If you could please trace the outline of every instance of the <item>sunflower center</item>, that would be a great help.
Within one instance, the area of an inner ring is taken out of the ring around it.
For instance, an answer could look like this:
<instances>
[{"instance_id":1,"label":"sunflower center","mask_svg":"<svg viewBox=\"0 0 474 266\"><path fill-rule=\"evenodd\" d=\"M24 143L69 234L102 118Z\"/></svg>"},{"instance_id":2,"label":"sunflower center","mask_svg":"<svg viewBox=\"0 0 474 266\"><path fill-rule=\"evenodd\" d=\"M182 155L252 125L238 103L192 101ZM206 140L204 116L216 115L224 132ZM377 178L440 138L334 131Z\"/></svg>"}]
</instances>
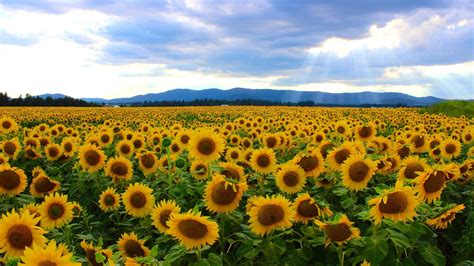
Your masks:
<instances>
[{"instance_id":1,"label":"sunflower center","mask_svg":"<svg viewBox=\"0 0 474 266\"><path fill-rule=\"evenodd\" d=\"M39 179L35 184L35 188L38 192L43 193L51 191L55 188L56 184L50 181L48 178L44 177L39 177Z\"/></svg>"},{"instance_id":2,"label":"sunflower center","mask_svg":"<svg viewBox=\"0 0 474 266\"><path fill-rule=\"evenodd\" d=\"M144 207L147 201L145 194L139 191L137 191L133 193L133 194L130 198L130 203L136 208L140 208Z\"/></svg>"},{"instance_id":3,"label":"sunflower center","mask_svg":"<svg viewBox=\"0 0 474 266\"><path fill-rule=\"evenodd\" d=\"M10 154L8 155L13 155L17 149L16 145L14 143L10 142L6 142L4 145L4 149L5 153Z\"/></svg>"},{"instance_id":4,"label":"sunflower center","mask_svg":"<svg viewBox=\"0 0 474 266\"><path fill-rule=\"evenodd\" d=\"M337 127L337 131L339 134L343 134L345 132L345 128L343 126L339 126Z\"/></svg>"},{"instance_id":5,"label":"sunflower center","mask_svg":"<svg viewBox=\"0 0 474 266\"><path fill-rule=\"evenodd\" d=\"M423 146L425 142L425 140L423 136L417 135L416 135L413 140L413 142L416 148L419 148Z\"/></svg>"},{"instance_id":6,"label":"sunflower center","mask_svg":"<svg viewBox=\"0 0 474 266\"><path fill-rule=\"evenodd\" d=\"M160 213L159 220L161 224L162 225L166 228L169 228L166 223L169 219L172 212L172 211L167 209L165 210L164 210Z\"/></svg>"},{"instance_id":7,"label":"sunflower center","mask_svg":"<svg viewBox=\"0 0 474 266\"><path fill-rule=\"evenodd\" d=\"M419 175L415 172L419 172L424 170L423 166L417 162L412 162L414 163L409 163L406 168L405 173L405 177L409 179L413 179L417 177Z\"/></svg>"},{"instance_id":8,"label":"sunflower center","mask_svg":"<svg viewBox=\"0 0 474 266\"><path fill-rule=\"evenodd\" d=\"M339 242L347 240L352 234L352 233L347 225L340 223L341 224L336 224L332 225L330 224L325 226L324 228L326 233L330 240Z\"/></svg>"},{"instance_id":9,"label":"sunflower center","mask_svg":"<svg viewBox=\"0 0 474 266\"><path fill-rule=\"evenodd\" d=\"M430 148L432 149L439 145L440 143L440 141L438 140L434 140L430 142Z\"/></svg>"},{"instance_id":10,"label":"sunflower center","mask_svg":"<svg viewBox=\"0 0 474 266\"><path fill-rule=\"evenodd\" d=\"M450 143L446 145L445 150L448 154L452 154L455 153L456 149L456 146L454 144Z\"/></svg>"},{"instance_id":11,"label":"sunflower center","mask_svg":"<svg viewBox=\"0 0 474 266\"><path fill-rule=\"evenodd\" d=\"M120 150L123 154L127 154L130 153L131 149L131 148L130 146L125 144L126 145L122 145L120 148Z\"/></svg>"},{"instance_id":12,"label":"sunflower center","mask_svg":"<svg viewBox=\"0 0 474 266\"><path fill-rule=\"evenodd\" d=\"M67 152L71 152L72 151L72 147L73 147L71 143L66 143L64 146L64 150Z\"/></svg>"},{"instance_id":13,"label":"sunflower center","mask_svg":"<svg viewBox=\"0 0 474 266\"><path fill-rule=\"evenodd\" d=\"M453 212L444 217L440 219L442 223L443 222L448 222L452 221L455 217L455 214L457 214Z\"/></svg>"},{"instance_id":14,"label":"sunflower center","mask_svg":"<svg viewBox=\"0 0 474 266\"><path fill-rule=\"evenodd\" d=\"M100 155L97 151L93 150L88 150L90 151L86 151L84 155L86 161L88 165L93 166L97 165L100 161Z\"/></svg>"},{"instance_id":15,"label":"sunflower center","mask_svg":"<svg viewBox=\"0 0 474 266\"><path fill-rule=\"evenodd\" d=\"M326 158L329 153L329 151L335 147L332 143L327 143L329 144L326 144L321 147L321 151L323 158Z\"/></svg>"},{"instance_id":16,"label":"sunflower center","mask_svg":"<svg viewBox=\"0 0 474 266\"><path fill-rule=\"evenodd\" d=\"M212 200L216 203L220 205L227 205L233 202L236 197L237 197L238 191L238 187L236 187L236 191L233 190L232 185L228 184L227 183L227 187L225 181L220 181L214 188L211 195Z\"/></svg>"},{"instance_id":17,"label":"sunflower center","mask_svg":"<svg viewBox=\"0 0 474 266\"><path fill-rule=\"evenodd\" d=\"M270 164L270 160L269 156L265 154L262 154L258 156L257 161L258 166L263 167L268 167Z\"/></svg>"},{"instance_id":18,"label":"sunflower center","mask_svg":"<svg viewBox=\"0 0 474 266\"><path fill-rule=\"evenodd\" d=\"M199 239L204 237L208 233L208 229L206 225L192 219L182 220L178 225L179 230L185 237L193 239Z\"/></svg>"},{"instance_id":19,"label":"sunflower center","mask_svg":"<svg viewBox=\"0 0 474 266\"><path fill-rule=\"evenodd\" d=\"M200 164L201 165L197 165L195 168L196 171L198 175L205 175L207 171L207 167L204 165ZM224 172L227 170L224 170L223 174L227 176Z\"/></svg>"},{"instance_id":20,"label":"sunflower center","mask_svg":"<svg viewBox=\"0 0 474 266\"><path fill-rule=\"evenodd\" d=\"M38 266L57 266L57 263L53 262L49 260L45 260L40 262L39 261Z\"/></svg>"},{"instance_id":21,"label":"sunflower center","mask_svg":"<svg viewBox=\"0 0 474 266\"><path fill-rule=\"evenodd\" d=\"M173 152L179 152L180 148L176 143L172 145L171 148Z\"/></svg>"},{"instance_id":22,"label":"sunflower center","mask_svg":"<svg viewBox=\"0 0 474 266\"><path fill-rule=\"evenodd\" d=\"M238 171L237 171L234 169L224 169L222 172L222 173L226 178L230 178L235 180L239 180L240 179L240 175L239 175Z\"/></svg>"},{"instance_id":23,"label":"sunflower center","mask_svg":"<svg viewBox=\"0 0 474 266\"><path fill-rule=\"evenodd\" d=\"M372 131L371 127L367 126L363 126L359 131L359 136L363 138L367 138L371 136L372 132Z\"/></svg>"},{"instance_id":24,"label":"sunflower center","mask_svg":"<svg viewBox=\"0 0 474 266\"><path fill-rule=\"evenodd\" d=\"M308 199L301 202L298 206L297 210L298 214L304 217L309 218L316 217L318 214L318 207Z\"/></svg>"},{"instance_id":25,"label":"sunflower center","mask_svg":"<svg viewBox=\"0 0 474 266\"><path fill-rule=\"evenodd\" d=\"M141 163L146 167L144 168L152 168L155 162L155 160L152 155L148 154L144 154L146 155L142 155L140 158Z\"/></svg>"},{"instance_id":26,"label":"sunflower center","mask_svg":"<svg viewBox=\"0 0 474 266\"><path fill-rule=\"evenodd\" d=\"M51 157L56 157L59 153L58 149L54 147L53 147L49 149L48 152Z\"/></svg>"},{"instance_id":27,"label":"sunflower center","mask_svg":"<svg viewBox=\"0 0 474 266\"><path fill-rule=\"evenodd\" d=\"M112 206L114 205L116 201L114 196L109 194L104 197L104 201L106 206Z\"/></svg>"},{"instance_id":28,"label":"sunflower center","mask_svg":"<svg viewBox=\"0 0 474 266\"><path fill-rule=\"evenodd\" d=\"M363 162L359 161L360 162L356 162L350 165L349 170L349 175L350 179L356 182L360 182L363 181L369 172L370 168Z\"/></svg>"},{"instance_id":29,"label":"sunflower center","mask_svg":"<svg viewBox=\"0 0 474 266\"><path fill-rule=\"evenodd\" d=\"M143 144L141 140L137 139L138 140L133 141L134 148L137 149L141 148Z\"/></svg>"},{"instance_id":30,"label":"sunflower center","mask_svg":"<svg viewBox=\"0 0 474 266\"><path fill-rule=\"evenodd\" d=\"M124 249L126 253L129 257L141 257L145 255L145 252L142 247L137 241L133 240L127 240L127 241L124 245Z\"/></svg>"},{"instance_id":31,"label":"sunflower center","mask_svg":"<svg viewBox=\"0 0 474 266\"><path fill-rule=\"evenodd\" d=\"M438 148L437 148L433 150L433 154L437 156L441 154L441 150Z\"/></svg>"},{"instance_id":32,"label":"sunflower center","mask_svg":"<svg viewBox=\"0 0 474 266\"><path fill-rule=\"evenodd\" d=\"M36 158L37 156L36 152L32 149L30 148L28 149L27 149L25 153L27 154L25 155L31 158Z\"/></svg>"},{"instance_id":33,"label":"sunflower center","mask_svg":"<svg viewBox=\"0 0 474 266\"><path fill-rule=\"evenodd\" d=\"M1 172L0 173L0 186L5 189L7 190L11 190L15 188L20 185L21 182L20 177L15 171L9 170L5 170Z\"/></svg>"},{"instance_id":34,"label":"sunflower center","mask_svg":"<svg viewBox=\"0 0 474 266\"><path fill-rule=\"evenodd\" d=\"M426 192L429 193L433 193L438 191L442 188L444 184L446 179L446 175L444 172L438 171L437 170L436 174L433 173L429 175L427 179L424 183L423 186Z\"/></svg>"},{"instance_id":35,"label":"sunflower center","mask_svg":"<svg viewBox=\"0 0 474 266\"><path fill-rule=\"evenodd\" d=\"M397 191L386 195L387 199L385 203L382 200L379 205L379 209L382 213L395 214L403 212L406 209L408 205L408 200L406 196L403 192Z\"/></svg>"},{"instance_id":36,"label":"sunflower center","mask_svg":"<svg viewBox=\"0 0 474 266\"><path fill-rule=\"evenodd\" d=\"M29 227L23 224L18 224L11 226L7 233L7 236L8 242L13 248L22 250L26 248L24 247L31 246L33 243L33 235Z\"/></svg>"},{"instance_id":37,"label":"sunflower center","mask_svg":"<svg viewBox=\"0 0 474 266\"><path fill-rule=\"evenodd\" d=\"M405 146L403 147L399 149L398 149L397 153L400 157L402 159L407 158L410 153L410 148Z\"/></svg>"},{"instance_id":38,"label":"sunflower center","mask_svg":"<svg viewBox=\"0 0 474 266\"><path fill-rule=\"evenodd\" d=\"M189 141L190 137L186 135L182 135L180 139L182 143L187 144Z\"/></svg>"},{"instance_id":39,"label":"sunflower center","mask_svg":"<svg viewBox=\"0 0 474 266\"><path fill-rule=\"evenodd\" d=\"M48 215L52 220L56 220L60 218L64 215L65 211L65 209L63 205L58 203L52 203L48 210Z\"/></svg>"},{"instance_id":40,"label":"sunflower center","mask_svg":"<svg viewBox=\"0 0 474 266\"><path fill-rule=\"evenodd\" d=\"M261 207L259 211L257 216L259 223L265 226L267 226L280 222L284 217L284 212L282 208L282 207L273 204L269 204Z\"/></svg>"},{"instance_id":41,"label":"sunflower center","mask_svg":"<svg viewBox=\"0 0 474 266\"><path fill-rule=\"evenodd\" d=\"M472 140L472 135L469 133L468 132L465 136L465 140L469 142L470 141Z\"/></svg>"},{"instance_id":42,"label":"sunflower center","mask_svg":"<svg viewBox=\"0 0 474 266\"><path fill-rule=\"evenodd\" d=\"M266 143L269 148L272 148L276 146L277 142L277 140L273 137L271 137L267 139L266 142Z\"/></svg>"},{"instance_id":43,"label":"sunflower center","mask_svg":"<svg viewBox=\"0 0 474 266\"><path fill-rule=\"evenodd\" d=\"M336 152L335 157L335 161L336 159L337 164L341 164L350 156L350 152L348 150L344 149L340 150L341 151Z\"/></svg>"},{"instance_id":44,"label":"sunflower center","mask_svg":"<svg viewBox=\"0 0 474 266\"><path fill-rule=\"evenodd\" d=\"M101 141L104 143L108 143L110 139L111 138L107 135L102 135L101 137Z\"/></svg>"},{"instance_id":45,"label":"sunflower center","mask_svg":"<svg viewBox=\"0 0 474 266\"><path fill-rule=\"evenodd\" d=\"M303 157L299 160L298 165L306 172L308 172L318 167L319 163L318 159L316 157L310 156L306 156L308 157Z\"/></svg>"},{"instance_id":46,"label":"sunflower center","mask_svg":"<svg viewBox=\"0 0 474 266\"><path fill-rule=\"evenodd\" d=\"M3 121L2 126L4 129L9 129L12 125L13 124L9 121Z\"/></svg>"},{"instance_id":47,"label":"sunflower center","mask_svg":"<svg viewBox=\"0 0 474 266\"><path fill-rule=\"evenodd\" d=\"M298 184L299 180L299 177L297 173L293 171L288 171L290 172L285 173L283 177L283 180L286 185L292 187Z\"/></svg>"},{"instance_id":48,"label":"sunflower center","mask_svg":"<svg viewBox=\"0 0 474 266\"><path fill-rule=\"evenodd\" d=\"M124 162L118 161L119 162L114 162L111 167L111 169L112 173L113 173L120 176L125 176L128 172L128 168L126 164Z\"/></svg>"},{"instance_id":49,"label":"sunflower center","mask_svg":"<svg viewBox=\"0 0 474 266\"><path fill-rule=\"evenodd\" d=\"M233 159L237 159L239 155L239 153L235 151L232 151L231 154L231 158Z\"/></svg>"},{"instance_id":50,"label":"sunflower center","mask_svg":"<svg viewBox=\"0 0 474 266\"><path fill-rule=\"evenodd\" d=\"M216 145L213 139L207 137L200 140L199 141L197 145L197 149L201 154L208 155L212 154L216 148Z\"/></svg>"},{"instance_id":51,"label":"sunflower center","mask_svg":"<svg viewBox=\"0 0 474 266\"><path fill-rule=\"evenodd\" d=\"M96 252L94 249L87 249L86 252L86 257L90 263L94 266L98 266L103 264L101 264L97 263L95 256Z\"/></svg>"}]
</instances>

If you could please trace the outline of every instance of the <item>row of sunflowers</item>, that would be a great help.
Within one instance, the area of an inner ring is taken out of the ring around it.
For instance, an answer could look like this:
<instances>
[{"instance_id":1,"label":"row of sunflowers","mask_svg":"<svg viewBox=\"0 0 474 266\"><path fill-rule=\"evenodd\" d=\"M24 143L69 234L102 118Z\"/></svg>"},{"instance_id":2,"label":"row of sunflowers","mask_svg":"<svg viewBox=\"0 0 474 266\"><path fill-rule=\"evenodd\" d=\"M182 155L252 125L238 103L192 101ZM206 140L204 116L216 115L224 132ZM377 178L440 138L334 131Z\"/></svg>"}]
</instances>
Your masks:
<instances>
[{"instance_id":1,"label":"row of sunflowers","mask_svg":"<svg viewBox=\"0 0 474 266\"><path fill-rule=\"evenodd\" d=\"M0 108L0 265L281 265L285 264L320 265L437 265L474 263L474 200L474 120L463 117L456 118L437 115L420 114L417 109L266 107L183 107L173 108Z\"/></svg>"}]
</instances>

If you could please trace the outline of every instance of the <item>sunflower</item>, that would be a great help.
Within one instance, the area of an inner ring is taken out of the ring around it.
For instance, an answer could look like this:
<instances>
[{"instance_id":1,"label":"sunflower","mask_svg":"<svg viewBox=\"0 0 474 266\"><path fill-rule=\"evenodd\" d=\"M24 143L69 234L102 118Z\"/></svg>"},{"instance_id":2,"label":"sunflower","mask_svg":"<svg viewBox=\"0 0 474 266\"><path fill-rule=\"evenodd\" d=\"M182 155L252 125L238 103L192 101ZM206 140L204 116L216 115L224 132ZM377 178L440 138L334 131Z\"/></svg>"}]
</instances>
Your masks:
<instances>
[{"instance_id":1,"label":"sunflower","mask_svg":"<svg viewBox=\"0 0 474 266\"><path fill-rule=\"evenodd\" d=\"M398 181L395 187L391 189L383 191L381 195L368 201L368 205L374 205L370 211L370 216L375 220L375 224L380 224L383 218L388 218L395 221L411 221L416 215L415 209L419 202L415 197L413 189L410 187L403 187L403 182Z\"/></svg>"},{"instance_id":2,"label":"sunflower","mask_svg":"<svg viewBox=\"0 0 474 266\"><path fill-rule=\"evenodd\" d=\"M325 223L315 219L315 223L325 232L326 236L325 246L328 246L331 242L335 242L339 245L343 245L352 239L360 236L360 230L352 226L353 222L350 221L346 215L342 215L338 220L331 223Z\"/></svg>"},{"instance_id":3,"label":"sunflower","mask_svg":"<svg viewBox=\"0 0 474 266\"><path fill-rule=\"evenodd\" d=\"M434 227L437 229L446 229L452 221L454 221L456 214L460 212L465 209L465 205L461 204L453 207L447 210L441 214L436 217L432 219L427 220L426 223L430 226Z\"/></svg>"},{"instance_id":4,"label":"sunflower","mask_svg":"<svg viewBox=\"0 0 474 266\"><path fill-rule=\"evenodd\" d=\"M145 245L145 240L138 239L137 235L133 232L129 234L125 233L121 235L121 237L117 243L120 252L121 251L122 252L122 256L127 257L133 258L138 257L143 257L148 256L149 252L149 250Z\"/></svg>"},{"instance_id":5,"label":"sunflower","mask_svg":"<svg viewBox=\"0 0 474 266\"><path fill-rule=\"evenodd\" d=\"M219 159L221 153L224 151L225 145L224 139L216 133L210 130L204 130L196 132L191 136L188 147L190 156L198 160L208 162L213 161Z\"/></svg>"},{"instance_id":6,"label":"sunflower","mask_svg":"<svg viewBox=\"0 0 474 266\"><path fill-rule=\"evenodd\" d=\"M168 219L169 220L172 213L176 213L179 214L181 210L174 200L161 200L158 205L153 208L152 215L153 225L162 233L166 233L169 228L167 224Z\"/></svg>"},{"instance_id":7,"label":"sunflower","mask_svg":"<svg viewBox=\"0 0 474 266\"><path fill-rule=\"evenodd\" d=\"M73 216L72 207L73 207L71 203L66 200L68 199L67 195L64 195L57 193L46 196L44 201L39 207L38 211L41 216L41 226L47 229L54 228L58 228L68 223L72 220Z\"/></svg>"},{"instance_id":8,"label":"sunflower","mask_svg":"<svg viewBox=\"0 0 474 266\"><path fill-rule=\"evenodd\" d=\"M241 155L242 151L238 148L237 147L233 147L226 150L226 154L225 157L228 162L239 162L241 159Z\"/></svg>"},{"instance_id":9,"label":"sunflower","mask_svg":"<svg viewBox=\"0 0 474 266\"><path fill-rule=\"evenodd\" d=\"M177 142L181 147L183 149L187 148L188 145L191 138L191 134L187 130L181 129L178 134L177 134L175 138L177 141Z\"/></svg>"},{"instance_id":10,"label":"sunflower","mask_svg":"<svg viewBox=\"0 0 474 266\"><path fill-rule=\"evenodd\" d=\"M371 123L367 124L369 125L361 126L359 126L355 128L355 134L356 138L360 140L365 141L372 139L376 134L377 133L376 130L375 126Z\"/></svg>"},{"instance_id":11,"label":"sunflower","mask_svg":"<svg viewBox=\"0 0 474 266\"><path fill-rule=\"evenodd\" d=\"M190 169L190 171L194 179L195 178L197 180L206 180L208 177L208 164L202 161L196 160L192 162Z\"/></svg>"},{"instance_id":12,"label":"sunflower","mask_svg":"<svg viewBox=\"0 0 474 266\"><path fill-rule=\"evenodd\" d=\"M143 217L151 213L155 199L153 195L152 196L153 190L146 185L139 183L130 184L127 189L122 195L122 202L124 203L127 213L133 216L138 217Z\"/></svg>"},{"instance_id":13,"label":"sunflower","mask_svg":"<svg viewBox=\"0 0 474 266\"><path fill-rule=\"evenodd\" d=\"M441 155L445 158L450 159L454 157L455 158L459 156L461 152L461 145L458 141L451 139L447 139L440 143Z\"/></svg>"},{"instance_id":14,"label":"sunflower","mask_svg":"<svg viewBox=\"0 0 474 266\"><path fill-rule=\"evenodd\" d=\"M28 247L25 249L24 254L21 258L22 263L18 265L31 266L54 266L58 265L65 266L80 266L81 264L73 261L72 256L73 256L66 247L66 246L62 244L56 245L55 240L51 240L46 247L35 244L32 245L32 248Z\"/></svg>"},{"instance_id":15,"label":"sunflower","mask_svg":"<svg viewBox=\"0 0 474 266\"><path fill-rule=\"evenodd\" d=\"M28 203L30 204L23 205L21 209L19 211L21 215L27 211L36 218L40 218L41 217L39 213L38 212L39 205L32 203ZM38 222L39 224L39 219Z\"/></svg>"},{"instance_id":16,"label":"sunflower","mask_svg":"<svg viewBox=\"0 0 474 266\"><path fill-rule=\"evenodd\" d=\"M352 134L351 130L347 124L346 121L340 121L336 123L334 127L335 133L336 131L338 135L339 134L343 136L350 136Z\"/></svg>"},{"instance_id":17,"label":"sunflower","mask_svg":"<svg viewBox=\"0 0 474 266\"><path fill-rule=\"evenodd\" d=\"M8 163L9 159L10 158L2 154L0 154L0 164L4 164Z\"/></svg>"},{"instance_id":18,"label":"sunflower","mask_svg":"<svg viewBox=\"0 0 474 266\"><path fill-rule=\"evenodd\" d=\"M174 160L174 159L178 158L178 156L183 152L182 145L181 147L177 140L173 140L170 146L169 145L170 157L171 158Z\"/></svg>"},{"instance_id":19,"label":"sunflower","mask_svg":"<svg viewBox=\"0 0 474 266\"><path fill-rule=\"evenodd\" d=\"M79 217L82 211L82 206L81 208L80 204L75 201L71 202L72 207L71 210L73 214L73 217Z\"/></svg>"},{"instance_id":20,"label":"sunflower","mask_svg":"<svg viewBox=\"0 0 474 266\"><path fill-rule=\"evenodd\" d=\"M364 159L364 155L357 154L350 157L343 163L342 168L343 177L342 178L343 185L349 189L354 191L358 191L364 189L374 174L377 168L376 163L369 159Z\"/></svg>"},{"instance_id":21,"label":"sunflower","mask_svg":"<svg viewBox=\"0 0 474 266\"><path fill-rule=\"evenodd\" d=\"M18 138L14 138L10 140L6 140L1 143L0 147L6 155L14 160L16 160L17 157L20 152L21 148Z\"/></svg>"},{"instance_id":22,"label":"sunflower","mask_svg":"<svg viewBox=\"0 0 474 266\"><path fill-rule=\"evenodd\" d=\"M334 170L341 170L342 168L342 164L352 155L356 153L356 151L353 145L352 146L350 142L345 142L341 147L334 149L328 154L327 159L327 160L331 166Z\"/></svg>"},{"instance_id":23,"label":"sunflower","mask_svg":"<svg viewBox=\"0 0 474 266\"><path fill-rule=\"evenodd\" d=\"M105 171L106 175L112 178L114 182L117 182L121 180L129 180L132 178L133 174L133 170L131 162L127 159L123 157L117 157L109 159L105 167Z\"/></svg>"},{"instance_id":24,"label":"sunflower","mask_svg":"<svg viewBox=\"0 0 474 266\"><path fill-rule=\"evenodd\" d=\"M416 180L417 185L416 186L416 191L421 200L426 201L430 203L440 198L443 190L445 186L447 180L447 176L446 172L442 171L429 169L430 170L420 173Z\"/></svg>"},{"instance_id":25,"label":"sunflower","mask_svg":"<svg viewBox=\"0 0 474 266\"><path fill-rule=\"evenodd\" d=\"M45 245L46 239L43 235L46 233L42 228L36 225L40 219L35 217L27 211L21 214L14 211L4 214L0 220L0 253L5 253L6 257L15 257L22 256L25 250L25 248L30 247L34 244L41 246Z\"/></svg>"},{"instance_id":26,"label":"sunflower","mask_svg":"<svg viewBox=\"0 0 474 266\"><path fill-rule=\"evenodd\" d=\"M429 145L429 143L426 137L422 134L414 134L410 137L410 141L412 145L414 153L415 152L421 153L424 152L428 149Z\"/></svg>"},{"instance_id":27,"label":"sunflower","mask_svg":"<svg viewBox=\"0 0 474 266\"><path fill-rule=\"evenodd\" d=\"M139 162L139 166L145 176L156 172L158 168L158 160L156 156L153 152L148 151L138 154L137 158Z\"/></svg>"},{"instance_id":28,"label":"sunflower","mask_svg":"<svg viewBox=\"0 0 474 266\"><path fill-rule=\"evenodd\" d=\"M93 243L87 243L84 239L80 244L81 248L84 250L87 259L90 264L91 265L96 266L107 265L111 266L115 265L112 259L111 258L113 254L111 250L107 249L97 248L99 247L94 247ZM105 259L106 263L98 263L96 259L96 255L97 253L102 255Z\"/></svg>"},{"instance_id":29,"label":"sunflower","mask_svg":"<svg viewBox=\"0 0 474 266\"><path fill-rule=\"evenodd\" d=\"M9 117L3 117L1 118L0 119L0 133L5 134L6 134L17 131L18 130L18 126L14 119L13 119Z\"/></svg>"},{"instance_id":30,"label":"sunflower","mask_svg":"<svg viewBox=\"0 0 474 266\"><path fill-rule=\"evenodd\" d=\"M268 148L262 148L253 151L252 156L250 162L252 169L257 172L265 174L266 173L271 173L275 170L276 166L276 161L275 154L273 150Z\"/></svg>"},{"instance_id":31,"label":"sunflower","mask_svg":"<svg viewBox=\"0 0 474 266\"><path fill-rule=\"evenodd\" d=\"M323 171L324 173L324 160L319 150L313 150L306 154L301 154L295 157L293 160L298 166L302 168L304 172L306 177L312 177L317 178Z\"/></svg>"},{"instance_id":32,"label":"sunflower","mask_svg":"<svg viewBox=\"0 0 474 266\"><path fill-rule=\"evenodd\" d=\"M29 146L24 149L24 153L25 157L31 160L35 160L39 158L42 158L42 155L34 148Z\"/></svg>"},{"instance_id":33,"label":"sunflower","mask_svg":"<svg viewBox=\"0 0 474 266\"><path fill-rule=\"evenodd\" d=\"M9 166L8 164L0 165L0 195L17 195L24 191L26 187L27 178L23 170L18 168Z\"/></svg>"},{"instance_id":34,"label":"sunflower","mask_svg":"<svg viewBox=\"0 0 474 266\"><path fill-rule=\"evenodd\" d=\"M43 197L47 194L52 193L58 191L60 187L60 183L57 181L51 179L45 175L41 174L33 178L33 179L30 185L30 194L35 197Z\"/></svg>"},{"instance_id":35,"label":"sunflower","mask_svg":"<svg viewBox=\"0 0 474 266\"><path fill-rule=\"evenodd\" d=\"M295 211L295 215L294 219L296 222L300 222L305 224L314 219L319 217L326 216L332 216L333 214L328 207L321 207L307 192L298 196L295 200L292 205L293 210Z\"/></svg>"},{"instance_id":36,"label":"sunflower","mask_svg":"<svg viewBox=\"0 0 474 266\"><path fill-rule=\"evenodd\" d=\"M133 143L129 140L125 139L118 142L115 147L116 153L120 155L125 157L129 157L133 154L134 150L134 148Z\"/></svg>"},{"instance_id":37,"label":"sunflower","mask_svg":"<svg viewBox=\"0 0 474 266\"><path fill-rule=\"evenodd\" d=\"M49 161L54 161L58 159L59 159L62 154L62 148L60 145L53 143L49 143L44 149L46 156L47 157Z\"/></svg>"},{"instance_id":38,"label":"sunflower","mask_svg":"<svg viewBox=\"0 0 474 266\"><path fill-rule=\"evenodd\" d=\"M67 137L62 140L61 144L62 152L63 150L62 155L63 155L67 157L73 157L76 151L77 147L76 143L74 138L70 137Z\"/></svg>"},{"instance_id":39,"label":"sunflower","mask_svg":"<svg viewBox=\"0 0 474 266\"><path fill-rule=\"evenodd\" d=\"M104 190L101 194L99 198L99 207L105 212L117 210L119 208L120 204L120 195L116 193L116 189L108 187L105 191Z\"/></svg>"},{"instance_id":40,"label":"sunflower","mask_svg":"<svg viewBox=\"0 0 474 266\"><path fill-rule=\"evenodd\" d=\"M206 187L204 197L206 206L208 210L218 213L226 213L231 212L237 208L244 192L249 188L245 182L239 183L234 183L226 181L224 176L220 174L215 174L210 182L209 181Z\"/></svg>"},{"instance_id":41,"label":"sunflower","mask_svg":"<svg viewBox=\"0 0 474 266\"><path fill-rule=\"evenodd\" d=\"M113 133L107 129L99 134L99 139L100 146L106 146L113 142Z\"/></svg>"},{"instance_id":42,"label":"sunflower","mask_svg":"<svg viewBox=\"0 0 474 266\"><path fill-rule=\"evenodd\" d=\"M217 223L209 219L205 216L201 216L201 213L193 214L190 210L186 213L181 214L177 213L172 213L167 223L168 229L167 233L177 239L188 249L199 248L207 244L212 245L218 238L218 233L219 229Z\"/></svg>"},{"instance_id":43,"label":"sunflower","mask_svg":"<svg viewBox=\"0 0 474 266\"><path fill-rule=\"evenodd\" d=\"M236 181L237 182L246 182L246 177L244 173L244 168L234 163L230 163L222 162L219 165L220 169L221 167L220 173L226 177L224 178L232 179Z\"/></svg>"},{"instance_id":44,"label":"sunflower","mask_svg":"<svg viewBox=\"0 0 474 266\"><path fill-rule=\"evenodd\" d=\"M429 169L429 167L425 160L416 156L410 156L401 161L401 167L399 171L399 178L403 180L407 179L412 180L414 180L417 176L418 178L419 173L425 171Z\"/></svg>"},{"instance_id":45,"label":"sunflower","mask_svg":"<svg viewBox=\"0 0 474 266\"><path fill-rule=\"evenodd\" d=\"M97 146L91 144L87 144L83 146L82 146L79 151L79 161L82 168L91 173L96 172L104 166L106 157L103 151L98 148Z\"/></svg>"},{"instance_id":46,"label":"sunflower","mask_svg":"<svg viewBox=\"0 0 474 266\"><path fill-rule=\"evenodd\" d=\"M252 202L252 206L248 212L251 232L262 236L269 233L275 229L282 229L291 227L295 214L294 210L291 207L291 202L282 196L280 195L274 195L270 197L268 195L265 197L256 197Z\"/></svg>"},{"instance_id":47,"label":"sunflower","mask_svg":"<svg viewBox=\"0 0 474 266\"><path fill-rule=\"evenodd\" d=\"M291 163L287 163L280 168L276 175L276 184L280 191L287 193L293 194L301 191L305 185L306 179L305 173L303 169L297 165Z\"/></svg>"}]
</instances>

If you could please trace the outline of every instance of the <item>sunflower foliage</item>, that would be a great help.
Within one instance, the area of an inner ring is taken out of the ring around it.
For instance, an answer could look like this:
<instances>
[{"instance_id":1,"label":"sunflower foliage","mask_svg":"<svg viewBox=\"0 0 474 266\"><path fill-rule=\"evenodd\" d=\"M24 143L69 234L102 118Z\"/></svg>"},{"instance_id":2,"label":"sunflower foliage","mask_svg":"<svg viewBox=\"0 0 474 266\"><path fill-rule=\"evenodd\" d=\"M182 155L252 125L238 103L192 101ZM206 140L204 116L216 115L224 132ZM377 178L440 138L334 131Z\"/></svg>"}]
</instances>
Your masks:
<instances>
[{"instance_id":1,"label":"sunflower foliage","mask_svg":"<svg viewBox=\"0 0 474 266\"><path fill-rule=\"evenodd\" d=\"M0 122L0 265L370 265L469 265L474 263L474 119L421 113L415 108L386 109L378 108L223 107L139 108L2 108Z\"/></svg>"}]
</instances>

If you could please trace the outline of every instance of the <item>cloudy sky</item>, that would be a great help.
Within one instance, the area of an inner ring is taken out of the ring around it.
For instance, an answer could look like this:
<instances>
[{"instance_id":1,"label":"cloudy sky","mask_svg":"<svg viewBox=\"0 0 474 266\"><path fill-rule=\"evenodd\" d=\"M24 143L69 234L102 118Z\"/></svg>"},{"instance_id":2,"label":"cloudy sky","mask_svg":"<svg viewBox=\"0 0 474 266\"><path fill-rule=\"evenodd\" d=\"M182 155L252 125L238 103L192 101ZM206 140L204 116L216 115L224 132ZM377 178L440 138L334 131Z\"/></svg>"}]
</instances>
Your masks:
<instances>
[{"instance_id":1,"label":"cloudy sky","mask_svg":"<svg viewBox=\"0 0 474 266\"><path fill-rule=\"evenodd\" d=\"M92 97L115 98L182 88L200 89L209 88L229 89L235 87L307 90L334 92L380 91L402 92L417 96L430 95L447 98L474 98L474 0L435 0L409 1L403 0L281 1L259 0L206 1L202 0L158 1L148 0L124 1L104 0L0 0L0 89L15 97L21 94L63 93L75 97Z\"/></svg>"}]
</instances>

